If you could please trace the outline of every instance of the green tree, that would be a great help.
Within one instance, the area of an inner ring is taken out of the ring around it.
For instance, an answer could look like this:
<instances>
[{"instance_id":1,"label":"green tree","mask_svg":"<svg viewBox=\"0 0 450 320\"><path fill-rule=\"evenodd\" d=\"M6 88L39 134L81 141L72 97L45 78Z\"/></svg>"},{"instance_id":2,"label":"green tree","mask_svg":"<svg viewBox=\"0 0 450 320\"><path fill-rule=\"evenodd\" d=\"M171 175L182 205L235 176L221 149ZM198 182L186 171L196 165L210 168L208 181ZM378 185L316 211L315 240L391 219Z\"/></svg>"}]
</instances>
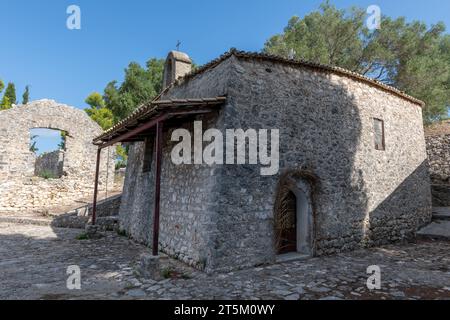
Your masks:
<instances>
[{"instance_id":1,"label":"green tree","mask_svg":"<svg viewBox=\"0 0 450 320\"><path fill-rule=\"evenodd\" d=\"M5 91L4 94L2 101L0 105L2 110L8 109L12 107L12 104L16 104L17 103L16 98L16 93L15 86L14 84L10 82L7 86Z\"/></svg>"},{"instance_id":2,"label":"green tree","mask_svg":"<svg viewBox=\"0 0 450 320\"><path fill-rule=\"evenodd\" d=\"M86 98L85 102L92 108L101 108L105 107L105 103L101 94L97 92L93 92Z\"/></svg>"},{"instance_id":3,"label":"green tree","mask_svg":"<svg viewBox=\"0 0 450 320\"><path fill-rule=\"evenodd\" d=\"M2 92L4 88L4 84L2 80L0 78L0 94Z\"/></svg>"},{"instance_id":4,"label":"green tree","mask_svg":"<svg viewBox=\"0 0 450 320\"><path fill-rule=\"evenodd\" d=\"M10 102L13 104L17 104L16 93L16 91L14 83L10 82L9 82L6 88L4 95L8 97Z\"/></svg>"},{"instance_id":5,"label":"green tree","mask_svg":"<svg viewBox=\"0 0 450 320\"><path fill-rule=\"evenodd\" d=\"M60 134L61 140L59 144L58 143L58 148L61 150L65 151L66 149L66 145L68 133L65 131L61 131Z\"/></svg>"},{"instance_id":6,"label":"green tree","mask_svg":"<svg viewBox=\"0 0 450 320\"><path fill-rule=\"evenodd\" d=\"M25 90L22 97L22 104L24 105L28 104L29 100L29 87L28 84L25 88Z\"/></svg>"},{"instance_id":7,"label":"green tree","mask_svg":"<svg viewBox=\"0 0 450 320\"><path fill-rule=\"evenodd\" d=\"M38 138L38 135L32 135L30 141L30 146L29 151L30 151L36 154L38 151L39 150L36 145L37 143L36 139Z\"/></svg>"},{"instance_id":8,"label":"green tree","mask_svg":"<svg viewBox=\"0 0 450 320\"><path fill-rule=\"evenodd\" d=\"M11 108L12 107L12 103L11 105L9 98L6 96L5 95L0 103L0 110L6 110Z\"/></svg>"},{"instance_id":9,"label":"green tree","mask_svg":"<svg viewBox=\"0 0 450 320\"><path fill-rule=\"evenodd\" d=\"M116 169L123 168L127 166L128 154L128 148L123 147L122 145L118 145L116 149L117 158L116 163Z\"/></svg>"},{"instance_id":10,"label":"green tree","mask_svg":"<svg viewBox=\"0 0 450 320\"><path fill-rule=\"evenodd\" d=\"M87 97L85 101L91 108L85 109L85 111L94 121L98 123L103 130L106 130L112 127L114 123L113 120L113 116L112 111L105 107L105 102L101 94L97 92L93 92Z\"/></svg>"},{"instance_id":11,"label":"green tree","mask_svg":"<svg viewBox=\"0 0 450 320\"><path fill-rule=\"evenodd\" d=\"M133 62L125 69L125 76L124 80L119 86L117 81L111 81L106 87L104 91L104 98L106 106L113 114L115 123L121 120L127 116L141 104L154 98L162 90L162 81L164 64L164 60L156 59L150 59L146 64L146 68L144 68L137 63Z\"/></svg>"},{"instance_id":12,"label":"green tree","mask_svg":"<svg viewBox=\"0 0 450 320\"><path fill-rule=\"evenodd\" d=\"M388 17L382 17L381 28L375 31L369 31L365 24L366 12L358 8L351 8L347 10L338 10L327 1L320 6L320 10L307 15L302 19L295 17L291 18L283 33L272 37L265 43L264 52L338 66L366 75L375 79L394 86L416 97L425 101L427 105L424 111L424 122L428 123L447 117L447 110L450 105L450 36L445 34L445 26L441 23L428 27L424 23L417 21L407 23L404 18L392 19Z\"/></svg>"},{"instance_id":13,"label":"green tree","mask_svg":"<svg viewBox=\"0 0 450 320\"><path fill-rule=\"evenodd\" d=\"M99 109L95 108L85 109L86 113L91 117L91 119L98 123L103 130L106 130L112 127L114 123L113 118L113 116L112 111L104 107Z\"/></svg>"}]
</instances>

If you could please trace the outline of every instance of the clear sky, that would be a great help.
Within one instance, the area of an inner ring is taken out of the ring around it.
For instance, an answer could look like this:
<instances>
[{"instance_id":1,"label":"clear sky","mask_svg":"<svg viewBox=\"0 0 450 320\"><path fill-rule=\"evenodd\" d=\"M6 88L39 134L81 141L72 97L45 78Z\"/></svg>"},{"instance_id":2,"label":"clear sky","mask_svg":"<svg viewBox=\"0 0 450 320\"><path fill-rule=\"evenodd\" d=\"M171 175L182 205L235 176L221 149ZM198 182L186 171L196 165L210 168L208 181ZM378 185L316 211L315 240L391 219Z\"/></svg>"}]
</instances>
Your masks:
<instances>
[{"instance_id":1,"label":"clear sky","mask_svg":"<svg viewBox=\"0 0 450 320\"><path fill-rule=\"evenodd\" d=\"M167 52L174 49L178 40L182 43L180 49L188 53L197 64L203 64L233 47L243 50L259 51L270 36L281 32L293 15L302 16L318 8L321 0L173 0L169 1L155 0L70 0L42 0L38 1L20 0L0 0L0 78L5 82L13 81L16 85L19 101L27 83L31 86L31 100L48 98L80 108L85 108L84 98L93 91L101 92L110 80L122 80L123 70L130 61L144 62L152 57L165 58ZM442 21L450 28L450 0L333 0L333 4L342 9L354 5L365 8L373 4L380 6L382 13L393 17L404 16L409 20L417 19L433 24ZM69 30L66 26L67 15L66 10L71 3L81 7L81 30Z\"/></svg>"}]
</instances>

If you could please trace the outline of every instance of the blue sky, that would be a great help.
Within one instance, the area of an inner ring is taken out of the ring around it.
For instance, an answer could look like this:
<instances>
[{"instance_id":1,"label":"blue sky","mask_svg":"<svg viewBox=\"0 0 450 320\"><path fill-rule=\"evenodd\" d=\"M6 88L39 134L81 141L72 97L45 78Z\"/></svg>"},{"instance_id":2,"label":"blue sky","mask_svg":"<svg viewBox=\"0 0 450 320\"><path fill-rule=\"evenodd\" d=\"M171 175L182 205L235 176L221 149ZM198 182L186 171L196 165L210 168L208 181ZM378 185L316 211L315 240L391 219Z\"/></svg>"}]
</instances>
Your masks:
<instances>
[{"instance_id":1,"label":"blue sky","mask_svg":"<svg viewBox=\"0 0 450 320\"><path fill-rule=\"evenodd\" d=\"M120 81L123 76L123 70L130 61L144 62L152 57L164 58L169 50L174 49L178 39L182 42L181 49L189 54L197 64L203 64L233 47L244 50L259 51L270 36L281 32L293 15L303 16L317 8L322 1L292 0L198 0L194 1L130 0L125 1L111 0L42 0L38 1L20 0L0 0L0 78L5 82L11 81L16 84L19 100L27 83L31 86L31 100L48 98L80 108L85 108L84 98L93 91L102 92L108 82L115 79ZM365 8L373 4L380 6L383 14L394 17L405 16L409 20L419 19L431 24L443 21L450 27L450 0L429 0L425 1L411 0L336 0L331 2L341 9L354 5ZM66 29L67 7L73 3L81 8L81 30L70 30Z\"/></svg>"},{"instance_id":2,"label":"blue sky","mask_svg":"<svg viewBox=\"0 0 450 320\"><path fill-rule=\"evenodd\" d=\"M62 141L61 136L61 132L58 130L44 129L40 128L30 129L30 137L37 136L33 141L37 143L35 145L38 150L36 152L37 155L40 155L46 152L50 152L59 149L58 143L59 145Z\"/></svg>"}]
</instances>

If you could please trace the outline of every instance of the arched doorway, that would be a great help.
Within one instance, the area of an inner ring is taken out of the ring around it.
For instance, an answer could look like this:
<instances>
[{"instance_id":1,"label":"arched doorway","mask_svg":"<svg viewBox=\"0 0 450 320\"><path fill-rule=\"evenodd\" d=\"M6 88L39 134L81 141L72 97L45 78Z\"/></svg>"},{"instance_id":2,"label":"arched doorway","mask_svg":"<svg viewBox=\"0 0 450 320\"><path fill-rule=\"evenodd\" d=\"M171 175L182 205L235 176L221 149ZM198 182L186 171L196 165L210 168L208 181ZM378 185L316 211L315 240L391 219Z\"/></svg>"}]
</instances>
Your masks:
<instances>
[{"instance_id":1,"label":"arched doorway","mask_svg":"<svg viewBox=\"0 0 450 320\"><path fill-rule=\"evenodd\" d=\"M290 178L281 185L278 195L275 213L275 248L278 255L294 253L311 256L313 252L313 218L309 185L301 181L295 182Z\"/></svg>"},{"instance_id":2,"label":"arched doorway","mask_svg":"<svg viewBox=\"0 0 450 320\"><path fill-rule=\"evenodd\" d=\"M281 200L280 199L281 203L277 213L276 225L277 249L277 254L282 254L297 251L297 200L295 195L291 190L286 190Z\"/></svg>"}]
</instances>

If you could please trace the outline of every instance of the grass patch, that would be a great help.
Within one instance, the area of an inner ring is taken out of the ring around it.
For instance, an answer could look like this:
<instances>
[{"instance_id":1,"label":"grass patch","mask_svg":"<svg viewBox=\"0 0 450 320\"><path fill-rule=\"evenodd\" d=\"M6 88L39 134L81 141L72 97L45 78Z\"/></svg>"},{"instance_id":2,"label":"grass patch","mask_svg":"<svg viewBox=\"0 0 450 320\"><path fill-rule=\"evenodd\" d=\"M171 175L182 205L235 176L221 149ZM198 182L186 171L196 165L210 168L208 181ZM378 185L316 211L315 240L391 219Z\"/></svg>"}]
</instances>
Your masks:
<instances>
[{"instance_id":1,"label":"grass patch","mask_svg":"<svg viewBox=\"0 0 450 320\"><path fill-rule=\"evenodd\" d=\"M162 270L161 275L166 279L190 279L192 278L188 275L183 273L181 273L169 267L167 267Z\"/></svg>"},{"instance_id":2,"label":"grass patch","mask_svg":"<svg viewBox=\"0 0 450 320\"><path fill-rule=\"evenodd\" d=\"M76 238L76 240L89 240L89 237L87 233L83 233L79 234Z\"/></svg>"},{"instance_id":3,"label":"grass patch","mask_svg":"<svg viewBox=\"0 0 450 320\"><path fill-rule=\"evenodd\" d=\"M167 279L172 277L173 271L172 269L168 268L164 268L161 273L164 278Z\"/></svg>"},{"instance_id":4,"label":"grass patch","mask_svg":"<svg viewBox=\"0 0 450 320\"><path fill-rule=\"evenodd\" d=\"M42 170L44 171L40 172L38 176L47 180L50 179L59 179L59 177L50 171L46 170Z\"/></svg>"},{"instance_id":5,"label":"grass patch","mask_svg":"<svg viewBox=\"0 0 450 320\"><path fill-rule=\"evenodd\" d=\"M118 235L124 237L128 237L128 236L125 230L122 230L118 229L117 232Z\"/></svg>"}]
</instances>

